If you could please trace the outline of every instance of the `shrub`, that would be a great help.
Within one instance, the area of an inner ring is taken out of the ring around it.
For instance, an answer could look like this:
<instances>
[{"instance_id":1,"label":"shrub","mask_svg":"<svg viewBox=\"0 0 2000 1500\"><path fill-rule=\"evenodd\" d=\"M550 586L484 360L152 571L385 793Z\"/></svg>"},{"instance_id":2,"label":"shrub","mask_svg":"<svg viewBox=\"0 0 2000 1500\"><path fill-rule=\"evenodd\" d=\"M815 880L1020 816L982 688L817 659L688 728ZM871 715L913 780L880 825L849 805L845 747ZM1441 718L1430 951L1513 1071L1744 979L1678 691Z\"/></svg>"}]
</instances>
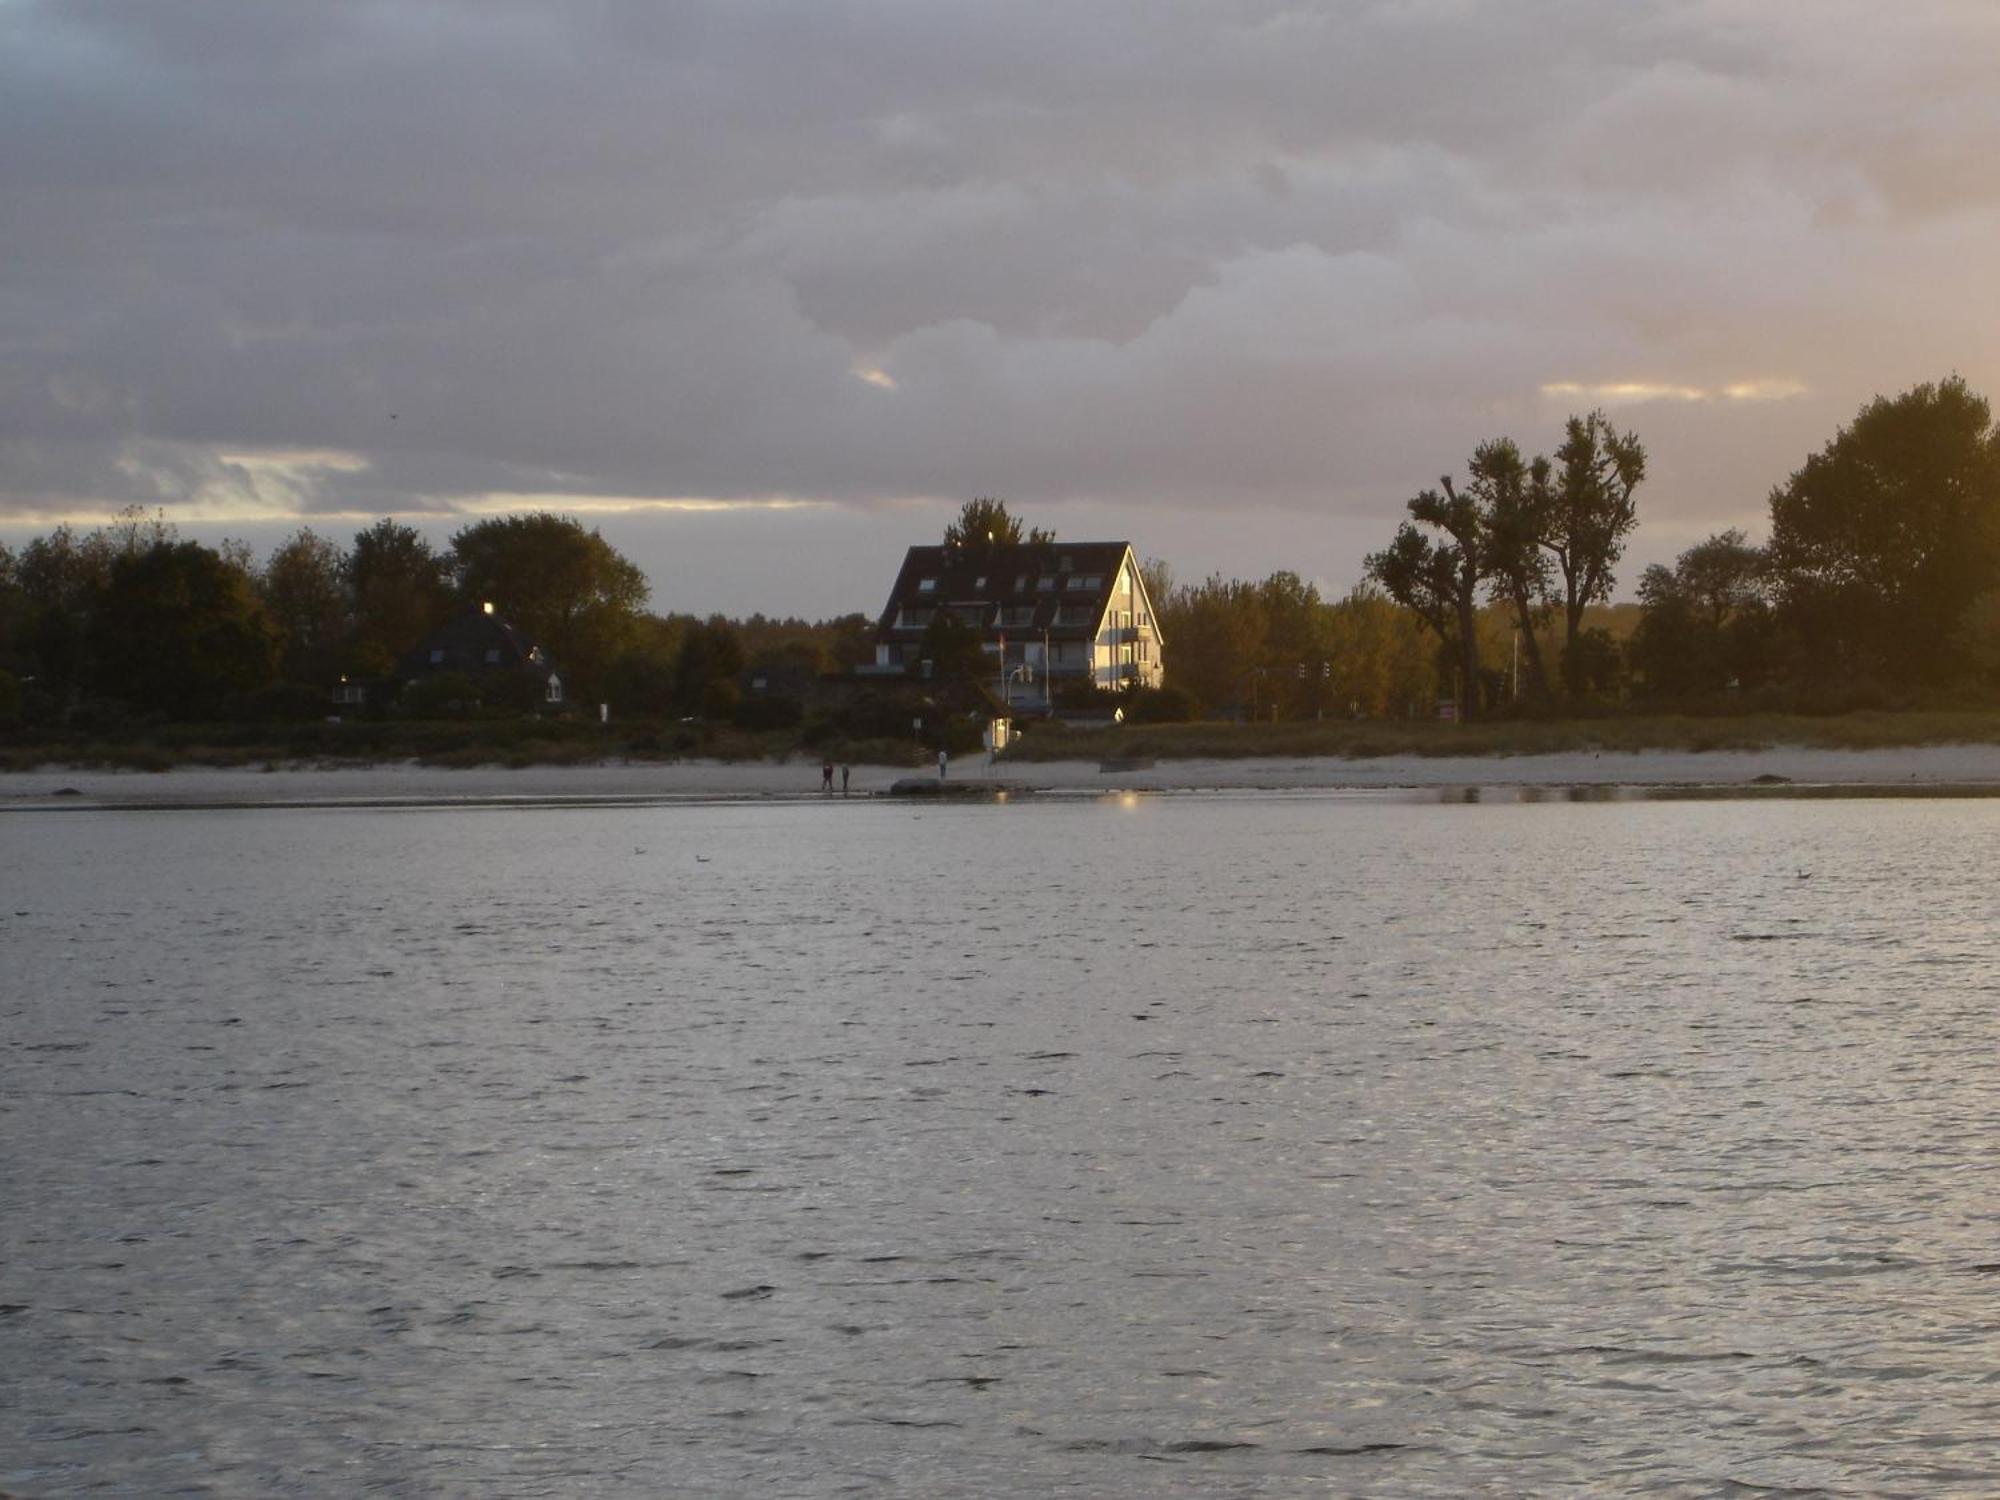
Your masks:
<instances>
[{"instance_id":1,"label":"shrub","mask_svg":"<svg viewBox=\"0 0 2000 1500\"><path fill-rule=\"evenodd\" d=\"M754 731L766 731L792 728L801 724L804 717L803 706L793 697L775 696L747 698L739 703L733 714L733 722L737 727Z\"/></svg>"}]
</instances>

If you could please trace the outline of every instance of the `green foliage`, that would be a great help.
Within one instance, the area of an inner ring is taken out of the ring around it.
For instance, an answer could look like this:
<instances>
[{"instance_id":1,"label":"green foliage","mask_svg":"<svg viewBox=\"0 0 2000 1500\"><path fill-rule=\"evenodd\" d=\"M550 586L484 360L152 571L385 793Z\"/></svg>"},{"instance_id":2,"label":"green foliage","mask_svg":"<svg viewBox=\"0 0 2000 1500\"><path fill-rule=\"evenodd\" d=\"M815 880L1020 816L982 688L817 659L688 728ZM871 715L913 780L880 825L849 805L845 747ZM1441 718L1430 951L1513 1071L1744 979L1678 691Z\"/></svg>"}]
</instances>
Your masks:
<instances>
[{"instance_id":1,"label":"green foliage","mask_svg":"<svg viewBox=\"0 0 2000 1500\"><path fill-rule=\"evenodd\" d=\"M457 672L440 672L422 678L406 687L398 701L398 706L407 717L421 719L442 719L466 716L481 705L480 689L467 675Z\"/></svg>"},{"instance_id":2,"label":"green foliage","mask_svg":"<svg viewBox=\"0 0 2000 1500\"><path fill-rule=\"evenodd\" d=\"M2000 581L2000 442L1986 401L1956 378L1873 402L1771 495L1771 572L1785 624L1804 649L1796 667L1803 673L1872 674L1920 682L1943 681L1960 665L1952 642L1973 601Z\"/></svg>"},{"instance_id":3,"label":"green foliage","mask_svg":"<svg viewBox=\"0 0 2000 1500\"><path fill-rule=\"evenodd\" d=\"M357 675L386 675L396 660L444 621L452 607L447 564L414 529L386 517L358 534L344 565L354 627L342 652L346 668Z\"/></svg>"},{"instance_id":4,"label":"green foliage","mask_svg":"<svg viewBox=\"0 0 2000 1500\"><path fill-rule=\"evenodd\" d=\"M638 615L649 593L644 573L593 530L586 531L574 518L539 512L486 519L462 530L452 537L452 569L461 599L467 603L488 602L549 653L574 697L587 702L601 698L607 669L635 638Z\"/></svg>"},{"instance_id":5,"label":"green foliage","mask_svg":"<svg viewBox=\"0 0 2000 1500\"><path fill-rule=\"evenodd\" d=\"M632 641L613 662L607 674L602 701L608 701L615 715L662 717L674 711L677 688L677 671L681 648L692 623L684 617L662 618L645 615L636 622Z\"/></svg>"},{"instance_id":6,"label":"green foliage","mask_svg":"<svg viewBox=\"0 0 2000 1500\"><path fill-rule=\"evenodd\" d=\"M159 543L116 560L91 623L90 642L99 690L142 709L193 718L213 718L229 695L256 691L276 680L276 635L247 577L214 551L193 542Z\"/></svg>"},{"instance_id":7,"label":"green foliage","mask_svg":"<svg viewBox=\"0 0 2000 1500\"><path fill-rule=\"evenodd\" d=\"M1477 713L1483 680L1476 614L1481 585L1510 608L1528 667L1531 699L1545 699L1548 685L1539 635L1545 616L1559 605L1564 625L1565 689L1579 696L1610 668L1581 637L1585 610L1609 596L1628 535L1636 523L1635 489L1645 475L1645 452L1634 434L1618 432L1600 411L1569 419L1555 459L1525 460L1511 439L1495 439L1475 449L1463 493L1447 478L1407 503L1413 521L1405 522L1388 548L1368 558L1368 573L1395 599L1422 618L1449 651L1463 720Z\"/></svg>"},{"instance_id":8,"label":"green foliage","mask_svg":"<svg viewBox=\"0 0 2000 1500\"><path fill-rule=\"evenodd\" d=\"M949 609L939 609L935 613L922 639L919 656L931 664L931 674L934 680L982 680L995 671L993 661L982 648L982 638L978 628L957 618Z\"/></svg>"},{"instance_id":9,"label":"green foliage","mask_svg":"<svg viewBox=\"0 0 2000 1500\"><path fill-rule=\"evenodd\" d=\"M1974 684L1988 692L2000 689L2000 588L1994 588L1976 596L1962 613L1950 643Z\"/></svg>"},{"instance_id":10,"label":"green foliage","mask_svg":"<svg viewBox=\"0 0 2000 1500\"><path fill-rule=\"evenodd\" d=\"M1588 673L1595 668L1592 656L1579 640L1586 608L1608 598L1615 583L1614 568L1636 523L1635 489L1645 476L1646 454L1634 433L1618 433L1601 411L1568 419L1541 518L1538 542L1550 554L1562 583L1561 605L1565 627L1564 674L1566 688L1573 694L1588 691Z\"/></svg>"},{"instance_id":11,"label":"green foliage","mask_svg":"<svg viewBox=\"0 0 2000 1500\"><path fill-rule=\"evenodd\" d=\"M1489 559L1490 529L1476 494L1460 495L1447 475L1438 490L1424 490L1406 503L1412 519L1403 523L1387 549L1366 558L1367 573L1396 601L1414 612L1437 636L1453 665L1461 721L1469 721L1478 715L1480 660L1477 620L1479 589L1492 570Z\"/></svg>"},{"instance_id":12,"label":"green foliage","mask_svg":"<svg viewBox=\"0 0 2000 1500\"><path fill-rule=\"evenodd\" d=\"M1185 689L1169 685L1154 689L1138 688L1124 696L1125 722L1137 724L1190 722L1199 716L1199 704L1192 693Z\"/></svg>"},{"instance_id":13,"label":"green foliage","mask_svg":"<svg viewBox=\"0 0 2000 1500\"><path fill-rule=\"evenodd\" d=\"M741 690L733 680L724 677L707 681L702 687L699 703L699 716L711 722L732 721L741 699Z\"/></svg>"},{"instance_id":14,"label":"green foliage","mask_svg":"<svg viewBox=\"0 0 2000 1500\"><path fill-rule=\"evenodd\" d=\"M338 545L304 528L274 550L258 578L258 590L281 641L283 677L291 683L324 684L337 677L350 628L350 616L346 560Z\"/></svg>"},{"instance_id":15,"label":"green foliage","mask_svg":"<svg viewBox=\"0 0 2000 1500\"><path fill-rule=\"evenodd\" d=\"M802 724L804 717L803 707L798 700L787 696L748 697L739 703L733 714L733 722L737 727L755 731L770 731L794 728Z\"/></svg>"},{"instance_id":16,"label":"green foliage","mask_svg":"<svg viewBox=\"0 0 2000 1500\"><path fill-rule=\"evenodd\" d=\"M1647 696L1679 696L1758 687L1770 676L1775 626L1768 598L1765 555L1749 543L1741 531L1732 529L1712 536L1681 554L1672 570L1655 564L1644 571L1639 588L1644 614L1627 648L1631 666L1640 674Z\"/></svg>"},{"instance_id":17,"label":"green foliage","mask_svg":"<svg viewBox=\"0 0 2000 1500\"><path fill-rule=\"evenodd\" d=\"M947 527L943 539L944 546L977 551L993 546L1010 546L1025 542L1032 545L1052 543L1056 537L1052 530L1024 529L1022 523L1010 514L1005 501L996 498L982 497L966 502L959 514Z\"/></svg>"},{"instance_id":18,"label":"green foliage","mask_svg":"<svg viewBox=\"0 0 2000 1500\"><path fill-rule=\"evenodd\" d=\"M719 615L687 629L676 661L673 707L681 715L698 715L713 720L726 720L732 715L738 695L733 679L744 667L744 654L739 636L732 625Z\"/></svg>"}]
</instances>

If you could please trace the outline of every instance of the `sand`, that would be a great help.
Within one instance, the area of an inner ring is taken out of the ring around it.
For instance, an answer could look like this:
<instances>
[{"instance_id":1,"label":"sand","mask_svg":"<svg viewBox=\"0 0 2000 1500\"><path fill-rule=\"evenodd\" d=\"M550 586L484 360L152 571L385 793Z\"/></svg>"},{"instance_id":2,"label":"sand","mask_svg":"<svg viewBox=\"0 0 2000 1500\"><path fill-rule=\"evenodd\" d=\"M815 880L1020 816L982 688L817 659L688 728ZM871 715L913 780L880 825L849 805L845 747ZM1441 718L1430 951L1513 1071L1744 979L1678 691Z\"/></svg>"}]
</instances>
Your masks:
<instances>
[{"instance_id":1,"label":"sand","mask_svg":"<svg viewBox=\"0 0 2000 1500\"><path fill-rule=\"evenodd\" d=\"M1097 762L1004 763L989 769L980 757L955 763L951 777L1056 793L1139 791L1515 788L1737 788L1775 777L1800 787L1908 789L2000 788L2000 745L1943 745L1873 750L1833 750L1783 746L1751 751L1580 752L1504 757L1283 758L1161 761L1143 769L1101 770ZM455 770L395 764L354 767L282 765L266 769L186 767L160 772L52 768L0 774L0 807L453 803L461 801L650 801L819 797L819 766L813 761L729 763L695 761ZM912 768L856 765L850 785L855 798L885 791L897 780L930 773Z\"/></svg>"}]
</instances>

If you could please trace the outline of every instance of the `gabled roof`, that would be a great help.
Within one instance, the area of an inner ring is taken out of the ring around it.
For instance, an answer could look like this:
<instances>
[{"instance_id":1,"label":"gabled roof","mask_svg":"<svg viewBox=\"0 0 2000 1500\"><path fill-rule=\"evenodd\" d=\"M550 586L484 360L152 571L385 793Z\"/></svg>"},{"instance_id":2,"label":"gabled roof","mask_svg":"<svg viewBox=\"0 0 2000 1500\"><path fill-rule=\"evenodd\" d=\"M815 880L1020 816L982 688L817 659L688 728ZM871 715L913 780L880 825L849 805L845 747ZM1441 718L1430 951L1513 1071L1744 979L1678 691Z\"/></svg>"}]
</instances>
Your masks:
<instances>
[{"instance_id":1,"label":"gabled roof","mask_svg":"<svg viewBox=\"0 0 2000 1500\"><path fill-rule=\"evenodd\" d=\"M532 672L545 676L555 670L542 651L518 629L490 611L490 606L473 605L445 622L398 661L395 676L406 681L440 672L457 672L472 676L502 672Z\"/></svg>"},{"instance_id":2,"label":"gabled roof","mask_svg":"<svg viewBox=\"0 0 2000 1500\"><path fill-rule=\"evenodd\" d=\"M877 627L880 639L913 640L922 637L924 625L896 625L900 615L942 608L976 606L987 612L977 625L985 635L1008 631L1059 638L1091 636L1108 606L1119 571L1131 550L1128 541L1027 543L978 547L917 546L909 548ZM1014 623L996 623L990 614L996 605L1014 614ZM1088 611L1088 624L1059 622L1078 618Z\"/></svg>"}]
</instances>

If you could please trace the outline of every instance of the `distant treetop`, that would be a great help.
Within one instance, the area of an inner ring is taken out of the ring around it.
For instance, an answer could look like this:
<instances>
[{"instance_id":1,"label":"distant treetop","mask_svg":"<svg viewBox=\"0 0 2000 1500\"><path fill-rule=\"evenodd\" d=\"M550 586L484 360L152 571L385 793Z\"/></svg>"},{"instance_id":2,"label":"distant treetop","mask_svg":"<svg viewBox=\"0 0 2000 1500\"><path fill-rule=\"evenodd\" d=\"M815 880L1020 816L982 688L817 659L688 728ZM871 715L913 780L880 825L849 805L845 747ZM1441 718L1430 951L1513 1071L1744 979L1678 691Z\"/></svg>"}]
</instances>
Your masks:
<instances>
[{"instance_id":1,"label":"distant treetop","mask_svg":"<svg viewBox=\"0 0 2000 1500\"><path fill-rule=\"evenodd\" d=\"M943 540L945 547L978 549L990 546L1008 546L1024 543L1035 545L1052 543L1055 539L1054 531L1036 528L1024 531L1023 524L1010 513L1005 501L997 498L980 497L966 503L955 520L946 529Z\"/></svg>"}]
</instances>

